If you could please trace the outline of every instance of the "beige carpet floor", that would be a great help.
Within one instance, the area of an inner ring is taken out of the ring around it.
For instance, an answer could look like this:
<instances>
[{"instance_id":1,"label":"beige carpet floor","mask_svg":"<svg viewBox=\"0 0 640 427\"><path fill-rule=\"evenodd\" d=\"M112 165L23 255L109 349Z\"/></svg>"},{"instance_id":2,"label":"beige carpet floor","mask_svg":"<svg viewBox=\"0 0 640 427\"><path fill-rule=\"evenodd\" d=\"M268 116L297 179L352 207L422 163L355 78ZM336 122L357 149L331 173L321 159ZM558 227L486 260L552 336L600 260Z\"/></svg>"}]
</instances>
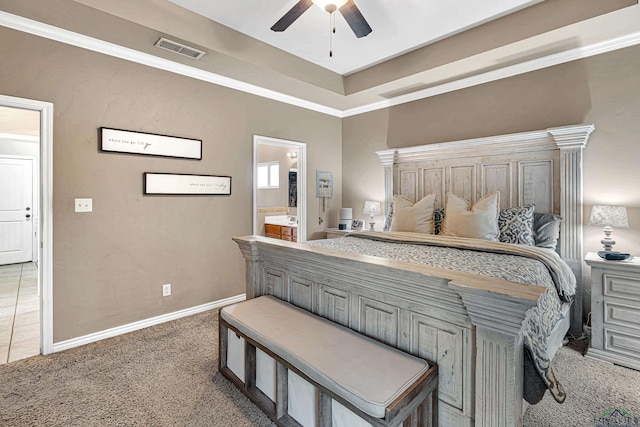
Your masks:
<instances>
[{"instance_id":1,"label":"beige carpet floor","mask_svg":"<svg viewBox=\"0 0 640 427\"><path fill-rule=\"evenodd\" d=\"M217 372L217 310L185 318L48 356L40 356L0 366L0 426L271 426L269 419ZM623 408L636 415L640 415L640 372L585 358L575 349L563 348L557 356L562 379L569 396L563 405L558 405L547 394L541 403L528 409L525 423L526 427L564 426L593 426L593 418L609 408Z\"/></svg>"}]
</instances>

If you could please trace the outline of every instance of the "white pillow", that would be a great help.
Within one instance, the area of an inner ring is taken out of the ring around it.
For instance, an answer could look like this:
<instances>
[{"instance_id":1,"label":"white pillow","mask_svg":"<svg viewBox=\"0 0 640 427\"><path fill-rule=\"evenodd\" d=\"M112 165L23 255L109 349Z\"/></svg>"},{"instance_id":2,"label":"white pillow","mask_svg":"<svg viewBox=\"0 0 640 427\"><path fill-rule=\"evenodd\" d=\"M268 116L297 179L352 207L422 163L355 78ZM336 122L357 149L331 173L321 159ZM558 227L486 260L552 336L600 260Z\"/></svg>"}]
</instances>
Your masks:
<instances>
[{"instance_id":1,"label":"white pillow","mask_svg":"<svg viewBox=\"0 0 640 427\"><path fill-rule=\"evenodd\" d=\"M440 234L446 236L452 236L474 238L494 241L498 241L499 233L498 223L499 205L499 191L485 197L479 200L472 207L470 203L452 193L447 194L444 220L441 229Z\"/></svg>"},{"instance_id":2,"label":"white pillow","mask_svg":"<svg viewBox=\"0 0 640 427\"><path fill-rule=\"evenodd\" d=\"M395 196L393 203L393 216L390 231L418 232L428 234L434 234L434 226L433 217L436 194L429 194L415 204L410 200L402 196Z\"/></svg>"}]
</instances>

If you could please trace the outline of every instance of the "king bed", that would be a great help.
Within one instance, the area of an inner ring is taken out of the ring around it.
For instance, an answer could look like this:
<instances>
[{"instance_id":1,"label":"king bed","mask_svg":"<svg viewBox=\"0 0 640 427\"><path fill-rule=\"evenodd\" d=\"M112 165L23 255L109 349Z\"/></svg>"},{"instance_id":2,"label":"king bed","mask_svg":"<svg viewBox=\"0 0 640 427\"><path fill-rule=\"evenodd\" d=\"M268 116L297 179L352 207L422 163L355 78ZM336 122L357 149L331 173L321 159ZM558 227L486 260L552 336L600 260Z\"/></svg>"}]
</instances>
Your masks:
<instances>
[{"instance_id":1,"label":"king bed","mask_svg":"<svg viewBox=\"0 0 640 427\"><path fill-rule=\"evenodd\" d=\"M521 426L524 409L523 398L532 376L525 374L529 365L538 371L558 402L564 399L549 364L568 330L580 331L582 323L582 153L594 126L580 125L530 132L377 152L385 169L385 211L390 212L395 195L415 203L432 197L431 204L449 208L449 197L458 198L472 205L483 203L491 194L500 194L494 201L499 212L533 205L536 213L562 216L556 256L552 249L485 241L477 247L466 239L411 232L363 233L333 241L293 243L256 236L234 238L246 259L246 298L269 294L409 353L439 363L438 409L440 426ZM423 247L438 252L446 246L455 248L438 261L431 253L423 254ZM443 222L451 228L453 215L446 216ZM487 272L489 264L502 272ZM540 278L546 274L551 280Z\"/></svg>"}]
</instances>

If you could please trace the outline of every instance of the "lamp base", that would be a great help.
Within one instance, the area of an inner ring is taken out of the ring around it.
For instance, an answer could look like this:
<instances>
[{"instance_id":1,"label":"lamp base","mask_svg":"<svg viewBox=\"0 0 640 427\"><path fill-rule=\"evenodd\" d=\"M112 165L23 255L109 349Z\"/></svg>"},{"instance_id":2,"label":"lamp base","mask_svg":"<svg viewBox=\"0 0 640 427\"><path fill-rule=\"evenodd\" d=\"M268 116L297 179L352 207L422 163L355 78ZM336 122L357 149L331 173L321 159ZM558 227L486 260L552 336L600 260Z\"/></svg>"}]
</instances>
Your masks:
<instances>
[{"instance_id":1,"label":"lamp base","mask_svg":"<svg viewBox=\"0 0 640 427\"><path fill-rule=\"evenodd\" d=\"M370 214L370 218L369 223L370 227L369 231L375 231L374 225L375 225L374 219L374 215L372 214Z\"/></svg>"},{"instance_id":2,"label":"lamp base","mask_svg":"<svg viewBox=\"0 0 640 427\"><path fill-rule=\"evenodd\" d=\"M612 230L613 232L612 227L608 226L604 226L603 229L605 236L601 241L604 247L604 251L612 251L613 245L615 245L615 241L612 237L611 239Z\"/></svg>"}]
</instances>

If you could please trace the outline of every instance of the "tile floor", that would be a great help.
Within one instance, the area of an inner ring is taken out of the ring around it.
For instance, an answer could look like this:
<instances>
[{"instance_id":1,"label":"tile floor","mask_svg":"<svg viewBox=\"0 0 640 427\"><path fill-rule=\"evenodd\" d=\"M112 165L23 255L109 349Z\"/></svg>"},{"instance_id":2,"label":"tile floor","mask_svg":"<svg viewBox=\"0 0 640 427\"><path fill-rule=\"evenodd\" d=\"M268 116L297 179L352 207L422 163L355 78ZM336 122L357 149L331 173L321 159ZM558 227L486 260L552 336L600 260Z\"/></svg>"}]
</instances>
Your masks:
<instances>
[{"instance_id":1,"label":"tile floor","mask_svg":"<svg viewBox=\"0 0 640 427\"><path fill-rule=\"evenodd\" d=\"M0 364L6 363L40 354L40 300L37 290L37 267L32 263L0 266Z\"/></svg>"}]
</instances>

